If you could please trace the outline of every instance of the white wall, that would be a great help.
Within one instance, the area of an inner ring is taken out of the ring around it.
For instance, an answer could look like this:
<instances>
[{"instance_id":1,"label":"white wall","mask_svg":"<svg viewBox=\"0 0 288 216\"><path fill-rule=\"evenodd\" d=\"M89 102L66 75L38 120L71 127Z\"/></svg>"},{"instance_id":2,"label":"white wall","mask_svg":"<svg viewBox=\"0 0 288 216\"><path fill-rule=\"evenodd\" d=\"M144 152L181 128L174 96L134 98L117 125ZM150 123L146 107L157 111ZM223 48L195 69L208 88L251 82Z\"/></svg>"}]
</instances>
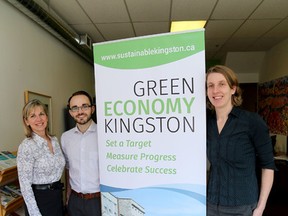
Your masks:
<instances>
[{"instance_id":1,"label":"white wall","mask_svg":"<svg viewBox=\"0 0 288 216\"><path fill-rule=\"evenodd\" d=\"M263 67L259 77L259 83L264 82L279 78L288 75L288 39L286 39L272 48L272 49L267 52L263 63Z\"/></svg>"},{"instance_id":2,"label":"white wall","mask_svg":"<svg viewBox=\"0 0 288 216\"><path fill-rule=\"evenodd\" d=\"M1 29L0 38L0 116L0 150L5 150L16 151L24 136L21 113L24 103L24 91L28 90L48 95L52 97L53 124L53 132L59 139L64 129L64 117L63 110L67 103L68 97L75 91L82 89L87 91L94 96L94 75L93 66L85 61L69 48L47 32L41 27L29 18L5 1L0 1L0 25Z\"/></svg>"}]
</instances>

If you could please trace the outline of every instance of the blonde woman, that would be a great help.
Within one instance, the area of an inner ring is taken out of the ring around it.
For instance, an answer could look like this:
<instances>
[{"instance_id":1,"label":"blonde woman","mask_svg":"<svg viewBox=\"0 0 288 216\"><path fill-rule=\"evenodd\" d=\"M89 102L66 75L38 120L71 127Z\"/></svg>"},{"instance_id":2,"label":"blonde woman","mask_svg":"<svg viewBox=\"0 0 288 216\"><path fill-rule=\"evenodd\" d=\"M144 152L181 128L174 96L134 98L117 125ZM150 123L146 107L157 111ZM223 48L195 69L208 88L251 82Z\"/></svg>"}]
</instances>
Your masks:
<instances>
[{"instance_id":1,"label":"blonde woman","mask_svg":"<svg viewBox=\"0 0 288 216\"><path fill-rule=\"evenodd\" d=\"M25 105L22 112L24 128L26 137L19 146L17 156L17 164L19 181L22 194L25 202L26 209L25 216L63 216L63 206L62 191L63 185L60 181L65 164L65 160L56 137L49 134L48 129L48 116L47 107L38 100L32 100Z\"/></svg>"}]
</instances>

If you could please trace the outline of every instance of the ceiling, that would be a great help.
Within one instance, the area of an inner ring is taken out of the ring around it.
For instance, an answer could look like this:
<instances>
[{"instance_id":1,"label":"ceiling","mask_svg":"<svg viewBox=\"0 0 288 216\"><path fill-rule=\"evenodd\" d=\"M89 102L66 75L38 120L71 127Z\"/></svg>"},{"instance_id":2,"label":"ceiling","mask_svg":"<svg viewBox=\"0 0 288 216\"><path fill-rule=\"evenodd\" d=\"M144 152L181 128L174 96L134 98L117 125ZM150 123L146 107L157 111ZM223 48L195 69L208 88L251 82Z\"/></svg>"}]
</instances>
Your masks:
<instances>
[{"instance_id":1,"label":"ceiling","mask_svg":"<svg viewBox=\"0 0 288 216\"><path fill-rule=\"evenodd\" d=\"M288 0L59 0L38 0L47 4L49 9L55 12L76 32L80 35L87 34L91 37L93 43L155 34L169 32L170 24L171 21L193 20L207 20L205 28L206 60L217 60L222 59L226 56L227 52L252 51L264 51L268 50L275 45L288 37Z\"/></svg>"}]
</instances>

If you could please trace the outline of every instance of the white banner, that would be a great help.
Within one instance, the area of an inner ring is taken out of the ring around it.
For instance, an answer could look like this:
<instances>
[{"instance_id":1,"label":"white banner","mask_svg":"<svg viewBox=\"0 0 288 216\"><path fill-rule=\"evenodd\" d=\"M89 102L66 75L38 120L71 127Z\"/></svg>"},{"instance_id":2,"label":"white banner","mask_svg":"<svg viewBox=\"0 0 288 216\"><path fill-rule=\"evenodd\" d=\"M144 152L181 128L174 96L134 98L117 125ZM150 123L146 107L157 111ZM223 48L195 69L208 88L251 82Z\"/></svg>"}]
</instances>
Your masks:
<instances>
[{"instance_id":1,"label":"white banner","mask_svg":"<svg viewBox=\"0 0 288 216\"><path fill-rule=\"evenodd\" d=\"M163 34L146 37L141 37L97 44L93 45L95 69L96 101L98 130L101 190L102 194L102 215L116 215L183 216L206 216L206 125L205 66L204 29L196 31Z\"/></svg>"}]
</instances>

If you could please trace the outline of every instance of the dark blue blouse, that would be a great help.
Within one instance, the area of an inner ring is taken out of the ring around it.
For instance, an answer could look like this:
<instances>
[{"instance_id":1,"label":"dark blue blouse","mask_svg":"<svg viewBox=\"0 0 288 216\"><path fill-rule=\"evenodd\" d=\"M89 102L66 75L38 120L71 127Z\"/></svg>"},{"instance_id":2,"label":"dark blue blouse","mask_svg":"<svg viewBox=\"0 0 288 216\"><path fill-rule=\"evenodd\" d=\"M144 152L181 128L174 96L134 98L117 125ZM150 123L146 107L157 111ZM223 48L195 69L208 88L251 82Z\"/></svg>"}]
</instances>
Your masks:
<instances>
[{"instance_id":1,"label":"dark blue blouse","mask_svg":"<svg viewBox=\"0 0 288 216\"><path fill-rule=\"evenodd\" d=\"M242 110L239 108L234 107L229 115L227 120L220 134L218 132L215 112L207 115L207 155L210 163L211 163L208 186L208 192L207 199L209 203L217 205L228 206L236 206L256 203L258 201L259 191L256 173L256 159L258 165L263 168L276 170L275 166L272 146L267 125L258 114Z\"/></svg>"}]
</instances>

